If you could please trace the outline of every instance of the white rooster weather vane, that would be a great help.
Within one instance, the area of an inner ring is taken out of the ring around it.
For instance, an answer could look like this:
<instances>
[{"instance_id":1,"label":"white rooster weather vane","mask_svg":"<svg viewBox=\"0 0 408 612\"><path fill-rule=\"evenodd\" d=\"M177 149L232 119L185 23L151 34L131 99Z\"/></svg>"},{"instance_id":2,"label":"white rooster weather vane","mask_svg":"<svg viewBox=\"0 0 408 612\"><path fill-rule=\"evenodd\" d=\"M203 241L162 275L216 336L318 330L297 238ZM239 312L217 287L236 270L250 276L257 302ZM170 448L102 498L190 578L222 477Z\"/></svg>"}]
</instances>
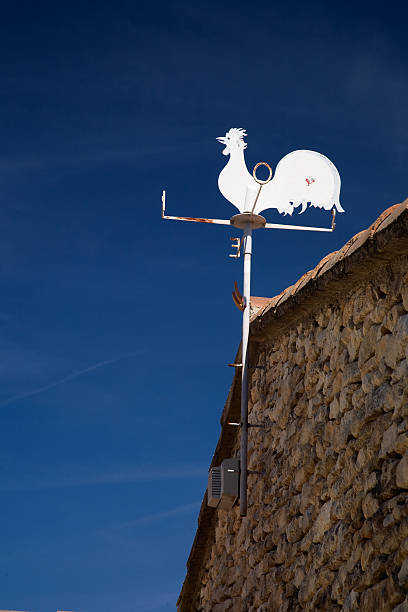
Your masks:
<instances>
[{"instance_id":1,"label":"white rooster weather vane","mask_svg":"<svg viewBox=\"0 0 408 612\"><path fill-rule=\"evenodd\" d=\"M224 136L216 139L225 146L222 153L231 156L219 175L218 186L223 196L238 209L239 213L232 216L230 220L168 216L165 212L165 190L162 196L162 218L233 226L243 230L243 237L231 239L237 252L229 257L240 257L241 250L244 255L244 289L241 297L236 284L233 294L234 303L243 311L241 354L243 363L232 365L242 368L241 419L240 424L230 423L241 427L240 473L240 483L239 492L241 517L247 515L247 487L248 401L248 350L250 311L250 288L252 241L252 230L262 228L330 232L334 232L336 212L345 212L339 203L340 185L340 176L334 164L325 156L314 151L304 150L296 150L283 157L276 167L274 178L270 165L265 162L258 163L254 168L252 175L248 172L244 156L246 131L241 128L231 128ZM283 215L291 215L295 209L301 206L300 214L304 212L308 205L332 211L331 227L327 228L267 223L261 212L270 208L276 208ZM270 173L266 180L262 180L257 177L257 171L260 166L266 167Z\"/></svg>"}]
</instances>

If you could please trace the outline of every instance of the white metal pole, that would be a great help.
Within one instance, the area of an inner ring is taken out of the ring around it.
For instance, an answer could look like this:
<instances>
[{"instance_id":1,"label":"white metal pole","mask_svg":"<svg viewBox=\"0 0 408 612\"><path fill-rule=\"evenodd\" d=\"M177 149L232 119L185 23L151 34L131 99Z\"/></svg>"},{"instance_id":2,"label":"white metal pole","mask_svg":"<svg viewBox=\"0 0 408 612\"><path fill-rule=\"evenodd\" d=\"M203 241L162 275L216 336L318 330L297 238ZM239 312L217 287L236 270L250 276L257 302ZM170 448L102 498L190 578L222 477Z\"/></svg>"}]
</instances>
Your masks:
<instances>
[{"instance_id":1,"label":"white metal pole","mask_svg":"<svg viewBox=\"0 0 408 612\"><path fill-rule=\"evenodd\" d=\"M242 331L242 379L241 402L241 438L240 475L240 515L244 517L247 513L247 453L248 431L248 347L249 333L250 311L250 294L251 272L252 238L252 225L249 223L245 226L243 239L244 243L244 282L243 291L244 305Z\"/></svg>"}]
</instances>

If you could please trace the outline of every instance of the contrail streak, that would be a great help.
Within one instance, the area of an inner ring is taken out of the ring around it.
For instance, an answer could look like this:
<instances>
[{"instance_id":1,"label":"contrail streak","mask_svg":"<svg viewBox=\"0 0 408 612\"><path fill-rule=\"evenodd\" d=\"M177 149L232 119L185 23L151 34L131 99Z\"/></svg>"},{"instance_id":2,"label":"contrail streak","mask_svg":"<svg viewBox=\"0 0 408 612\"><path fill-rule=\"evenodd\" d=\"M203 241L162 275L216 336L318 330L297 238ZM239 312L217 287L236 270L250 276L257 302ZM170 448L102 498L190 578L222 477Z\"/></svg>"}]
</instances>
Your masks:
<instances>
[{"instance_id":1,"label":"contrail streak","mask_svg":"<svg viewBox=\"0 0 408 612\"><path fill-rule=\"evenodd\" d=\"M88 486L121 485L138 482L147 482L198 479L204 480L207 474L207 469L203 466L183 466L175 466L164 468L152 468L144 466L125 470L119 470L115 472L110 472L105 469L98 473L83 475L85 469L80 469L81 475L79 479L74 473L74 475L40 481L36 480L23 482L16 482L15 479L11 482L0 482L0 492L17 491L32 491L51 489L58 489Z\"/></svg>"},{"instance_id":2,"label":"contrail streak","mask_svg":"<svg viewBox=\"0 0 408 612\"><path fill-rule=\"evenodd\" d=\"M201 501L194 501L196 502L186 504L168 509L160 512L146 514L125 522L115 524L98 530L100 534L109 540L133 545L136 541L131 536L133 528L143 527L145 525L178 516L184 514L188 514L197 512L201 505Z\"/></svg>"},{"instance_id":3,"label":"contrail streak","mask_svg":"<svg viewBox=\"0 0 408 612\"><path fill-rule=\"evenodd\" d=\"M0 403L1 406L7 405L15 402L19 400L34 396L40 394L65 383L98 369L115 363L126 358L135 356L140 354L140 352L131 352L109 360L105 360L91 365L84 369L72 373L62 378L27 392L15 395L1 402Z\"/></svg>"},{"instance_id":4,"label":"contrail streak","mask_svg":"<svg viewBox=\"0 0 408 612\"><path fill-rule=\"evenodd\" d=\"M197 501L190 503L179 506L163 511L157 513L153 513L141 516L137 518L115 526L114 529L121 530L130 528L145 524L173 516L176 516L180 514L188 513L194 511L200 507L202 501Z\"/></svg>"}]
</instances>

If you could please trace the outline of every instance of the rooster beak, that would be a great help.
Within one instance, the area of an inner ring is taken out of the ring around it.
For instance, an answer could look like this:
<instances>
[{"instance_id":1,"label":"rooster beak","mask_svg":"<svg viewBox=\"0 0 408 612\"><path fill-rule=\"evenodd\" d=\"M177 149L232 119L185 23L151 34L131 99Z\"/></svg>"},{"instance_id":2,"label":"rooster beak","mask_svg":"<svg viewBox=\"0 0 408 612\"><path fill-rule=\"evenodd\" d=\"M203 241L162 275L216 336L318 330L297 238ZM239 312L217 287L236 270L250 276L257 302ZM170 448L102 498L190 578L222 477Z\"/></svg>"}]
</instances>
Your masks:
<instances>
[{"instance_id":1,"label":"rooster beak","mask_svg":"<svg viewBox=\"0 0 408 612\"><path fill-rule=\"evenodd\" d=\"M217 137L216 140L222 144L226 145L227 144L226 141L226 137Z\"/></svg>"}]
</instances>

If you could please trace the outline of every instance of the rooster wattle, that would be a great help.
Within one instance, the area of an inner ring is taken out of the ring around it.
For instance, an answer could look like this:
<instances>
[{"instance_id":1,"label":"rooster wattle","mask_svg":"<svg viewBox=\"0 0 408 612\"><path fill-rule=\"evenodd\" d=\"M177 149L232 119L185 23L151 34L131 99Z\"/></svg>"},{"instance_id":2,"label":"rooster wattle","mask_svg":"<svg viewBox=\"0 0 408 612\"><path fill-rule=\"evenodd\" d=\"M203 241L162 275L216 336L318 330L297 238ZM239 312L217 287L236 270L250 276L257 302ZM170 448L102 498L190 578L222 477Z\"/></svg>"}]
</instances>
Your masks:
<instances>
[{"instance_id":1,"label":"rooster wattle","mask_svg":"<svg viewBox=\"0 0 408 612\"><path fill-rule=\"evenodd\" d=\"M340 176L334 164L325 156L314 151L304 150L296 150L283 157L277 165L273 179L262 187L253 212L257 214L268 208L276 208L279 213L291 215L295 207L302 206L300 214L306 210L307 205L330 210L334 207L339 212L345 212L339 202L340 186ZM244 151L247 146L243 138L247 136L245 129L239 128L231 128L224 136L216 139L226 146L223 151L223 155L230 155L230 159L219 175L218 184L222 195L242 212L251 212L252 206L260 186L247 169L244 156Z\"/></svg>"}]
</instances>

